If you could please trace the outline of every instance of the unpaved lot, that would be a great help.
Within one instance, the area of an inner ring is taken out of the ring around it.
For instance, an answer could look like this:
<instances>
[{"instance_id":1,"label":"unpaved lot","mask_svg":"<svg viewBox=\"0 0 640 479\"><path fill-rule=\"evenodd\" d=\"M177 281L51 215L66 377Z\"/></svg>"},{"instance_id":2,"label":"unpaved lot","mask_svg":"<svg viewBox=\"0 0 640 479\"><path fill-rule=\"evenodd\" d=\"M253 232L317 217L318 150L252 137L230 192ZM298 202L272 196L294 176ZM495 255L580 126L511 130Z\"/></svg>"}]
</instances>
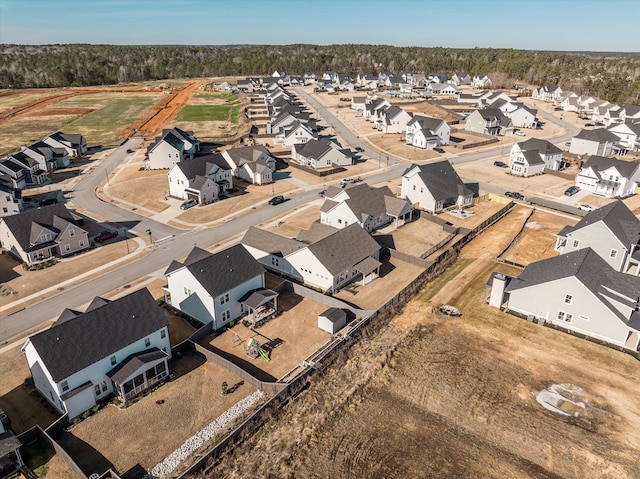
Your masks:
<instances>
[{"instance_id":1,"label":"unpaved lot","mask_svg":"<svg viewBox=\"0 0 640 479\"><path fill-rule=\"evenodd\" d=\"M254 435L201 477L287 477L306 478L321 477L544 478L636 478L640 473L635 445L640 441L640 371L637 360L632 357L502 313L484 303L484 283L496 264L485 260L505 247L519 228L516 220L527 218L518 207L495 227L499 233L485 232L463 252L460 273L454 280L440 285L431 302L413 299L391 324L352 346L339 367L333 367L316 376L308 390L299 396L268 427L269 433ZM584 389L589 406L587 416L560 416L543 409L535 400L536 393L552 384L572 383ZM445 300L458 306L464 315L451 320L432 313L433 305Z\"/></svg>"}]
</instances>

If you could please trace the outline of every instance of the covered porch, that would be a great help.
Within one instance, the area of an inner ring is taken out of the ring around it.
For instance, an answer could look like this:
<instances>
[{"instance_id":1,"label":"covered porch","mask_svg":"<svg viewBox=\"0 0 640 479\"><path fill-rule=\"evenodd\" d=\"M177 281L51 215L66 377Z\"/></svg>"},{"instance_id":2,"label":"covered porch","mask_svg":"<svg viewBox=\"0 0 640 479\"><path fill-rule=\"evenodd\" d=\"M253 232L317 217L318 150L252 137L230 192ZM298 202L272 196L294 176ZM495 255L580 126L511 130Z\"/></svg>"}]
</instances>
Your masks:
<instances>
[{"instance_id":1,"label":"covered porch","mask_svg":"<svg viewBox=\"0 0 640 479\"><path fill-rule=\"evenodd\" d=\"M10 431L7 431L0 433L0 477L13 477L25 464L20 454L19 449L22 445L19 439Z\"/></svg>"},{"instance_id":2,"label":"covered porch","mask_svg":"<svg viewBox=\"0 0 640 479\"><path fill-rule=\"evenodd\" d=\"M113 389L118 398L124 403L168 377L169 373L168 363L169 357L165 352L157 348L152 349L131 355L115 368L107 374L113 384Z\"/></svg>"},{"instance_id":3,"label":"covered porch","mask_svg":"<svg viewBox=\"0 0 640 479\"><path fill-rule=\"evenodd\" d=\"M363 286L379 276L379 272L381 264L378 260L370 256L369 256L354 266L354 270L362 275L361 284Z\"/></svg>"},{"instance_id":4,"label":"covered porch","mask_svg":"<svg viewBox=\"0 0 640 479\"><path fill-rule=\"evenodd\" d=\"M250 291L240 298L240 301L243 313L245 313L242 319L248 319L255 326L257 322L277 312L277 301L278 293L269 289L265 289L264 288Z\"/></svg>"}]
</instances>

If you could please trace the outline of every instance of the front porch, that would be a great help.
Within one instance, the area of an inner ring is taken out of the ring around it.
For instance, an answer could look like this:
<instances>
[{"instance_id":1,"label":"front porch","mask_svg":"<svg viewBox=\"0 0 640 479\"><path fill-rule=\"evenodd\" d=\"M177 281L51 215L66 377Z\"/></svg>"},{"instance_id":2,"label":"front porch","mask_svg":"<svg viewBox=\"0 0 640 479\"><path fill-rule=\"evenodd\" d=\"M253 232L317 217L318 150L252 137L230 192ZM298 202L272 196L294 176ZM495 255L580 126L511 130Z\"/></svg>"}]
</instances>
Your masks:
<instances>
[{"instance_id":1,"label":"front porch","mask_svg":"<svg viewBox=\"0 0 640 479\"><path fill-rule=\"evenodd\" d=\"M169 373L168 364L169 356L163 351L157 348L152 349L131 355L115 368L107 374L113 384L113 390L117 397L124 403L168 377Z\"/></svg>"}]
</instances>

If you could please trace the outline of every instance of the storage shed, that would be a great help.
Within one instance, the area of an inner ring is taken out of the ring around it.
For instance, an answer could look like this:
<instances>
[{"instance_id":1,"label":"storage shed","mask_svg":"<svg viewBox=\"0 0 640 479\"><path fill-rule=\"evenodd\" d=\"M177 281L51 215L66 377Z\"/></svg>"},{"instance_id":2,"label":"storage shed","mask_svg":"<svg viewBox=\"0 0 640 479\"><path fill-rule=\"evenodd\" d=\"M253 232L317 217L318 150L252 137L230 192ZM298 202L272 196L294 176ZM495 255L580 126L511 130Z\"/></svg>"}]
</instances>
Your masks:
<instances>
[{"instance_id":1,"label":"storage shed","mask_svg":"<svg viewBox=\"0 0 640 479\"><path fill-rule=\"evenodd\" d=\"M346 324L346 320L347 316L345 311L341 309L332 307L328 309L322 313L318 316L318 327L323 330L329 333L333 334L343 328Z\"/></svg>"}]
</instances>

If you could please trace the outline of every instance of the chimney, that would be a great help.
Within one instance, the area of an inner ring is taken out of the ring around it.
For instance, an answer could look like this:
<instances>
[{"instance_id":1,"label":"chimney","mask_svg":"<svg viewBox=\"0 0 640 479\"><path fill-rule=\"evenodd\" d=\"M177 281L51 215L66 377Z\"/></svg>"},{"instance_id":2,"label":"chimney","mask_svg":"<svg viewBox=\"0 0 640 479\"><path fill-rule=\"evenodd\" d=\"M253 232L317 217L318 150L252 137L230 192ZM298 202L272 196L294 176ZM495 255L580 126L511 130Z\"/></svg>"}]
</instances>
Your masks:
<instances>
[{"instance_id":1,"label":"chimney","mask_svg":"<svg viewBox=\"0 0 640 479\"><path fill-rule=\"evenodd\" d=\"M504 292L510 278L505 275L501 273L495 273L492 279L490 296L489 297L489 305L494 307L501 308L501 307L505 301L505 292Z\"/></svg>"}]
</instances>

